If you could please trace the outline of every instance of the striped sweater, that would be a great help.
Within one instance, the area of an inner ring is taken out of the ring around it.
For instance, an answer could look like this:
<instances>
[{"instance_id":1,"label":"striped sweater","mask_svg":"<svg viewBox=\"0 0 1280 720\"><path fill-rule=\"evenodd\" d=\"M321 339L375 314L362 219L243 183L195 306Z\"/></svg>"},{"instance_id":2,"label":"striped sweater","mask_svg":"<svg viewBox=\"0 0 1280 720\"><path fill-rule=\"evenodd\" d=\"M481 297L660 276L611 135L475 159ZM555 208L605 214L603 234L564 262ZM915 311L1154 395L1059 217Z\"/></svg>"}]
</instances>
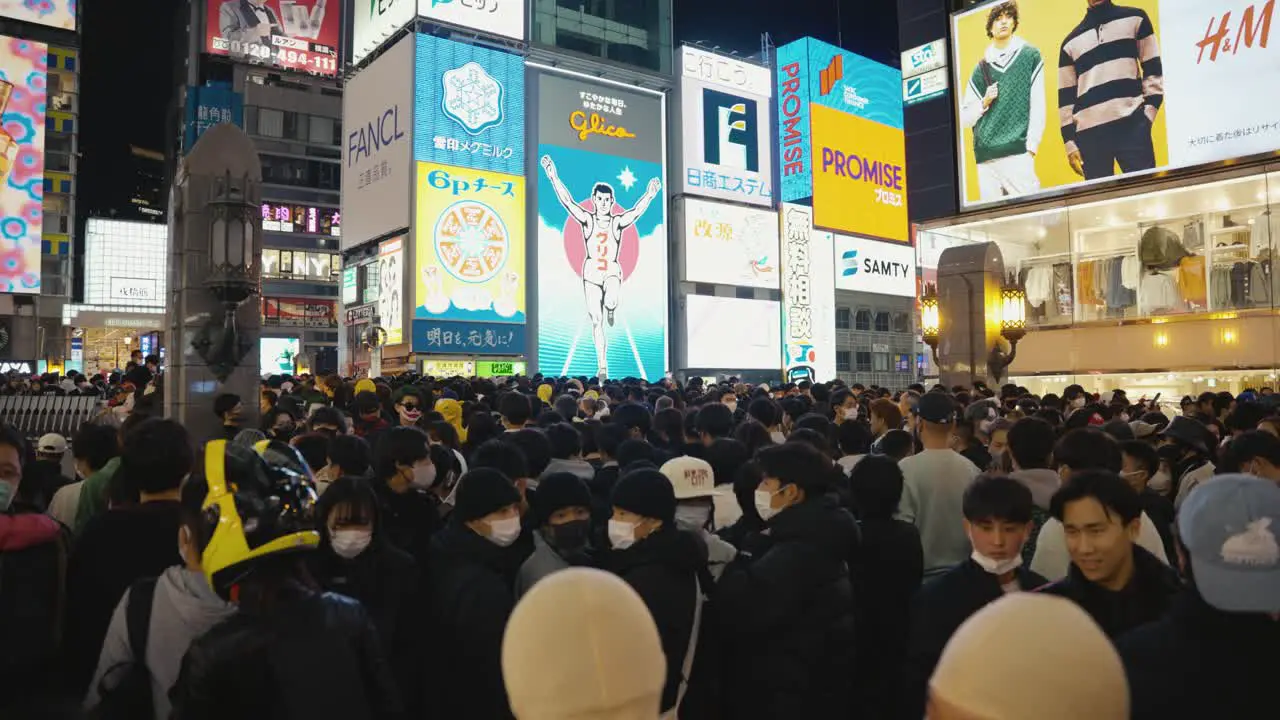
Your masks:
<instances>
[{"instance_id":1,"label":"striped sweater","mask_svg":"<svg viewBox=\"0 0 1280 720\"><path fill-rule=\"evenodd\" d=\"M1149 16L1141 9L1116 5L1110 0L1104 0L1099 4L1089 8L1083 21L1067 35L1062 45L1059 60L1059 107L1062 135L1068 153L1077 151L1076 136L1128 118L1143 109L1152 120L1163 102L1163 79L1159 43Z\"/></svg>"}]
</instances>

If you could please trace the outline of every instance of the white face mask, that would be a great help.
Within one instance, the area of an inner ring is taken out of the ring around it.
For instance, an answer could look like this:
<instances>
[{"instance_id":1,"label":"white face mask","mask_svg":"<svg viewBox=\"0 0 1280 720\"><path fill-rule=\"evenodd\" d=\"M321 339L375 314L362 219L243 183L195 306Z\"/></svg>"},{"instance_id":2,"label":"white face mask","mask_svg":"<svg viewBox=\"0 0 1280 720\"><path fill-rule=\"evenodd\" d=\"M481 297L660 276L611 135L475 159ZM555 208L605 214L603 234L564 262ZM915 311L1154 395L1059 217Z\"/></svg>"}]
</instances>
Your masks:
<instances>
[{"instance_id":1,"label":"white face mask","mask_svg":"<svg viewBox=\"0 0 1280 720\"><path fill-rule=\"evenodd\" d=\"M434 484L436 480L436 469L434 463L428 462L425 463L415 464L413 468L413 477L410 483L413 487L424 490L429 490Z\"/></svg>"},{"instance_id":2,"label":"white face mask","mask_svg":"<svg viewBox=\"0 0 1280 720\"><path fill-rule=\"evenodd\" d=\"M783 508L772 508L772 498L776 493L772 493L766 490L761 490L757 489L754 494L754 501L757 511L760 516L766 523L780 512Z\"/></svg>"},{"instance_id":3,"label":"white face mask","mask_svg":"<svg viewBox=\"0 0 1280 720\"><path fill-rule=\"evenodd\" d=\"M608 522L607 531L611 547L616 550L624 550L631 547L636 541L635 532L637 524L611 519Z\"/></svg>"},{"instance_id":4,"label":"white face mask","mask_svg":"<svg viewBox=\"0 0 1280 720\"><path fill-rule=\"evenodd\" d=\"M519 537L522 529L520 516L516 516L488 522L490 532L486 539L501 547L507 547L513 544Z\"/></svg>"},{"instance_id":5,"label":"white face mask","mask_svg":"<svg viewBox=\"0 0 1280 720\"><path fill-rule=\"evenodd\" d=\"M372 536L372 530L336 530L331 535L331 545L335 553L345 559L353 559L365 551L371 542Z\"/></svg>"},{"instance_id":6,"label":"white face mask","mask_svg":"<svg viewBox=\"0 0 1280 720\"><path fill-rule=\"evenodd\" d=\"M712 510L710 506L686 505L677 505L675 516L676 526L683 530L698 532L706 529L710 521Z\"/></svg>"},{"instance_id":7,"label":"white face mask","mask_svg":"<svg viewBox=\"0 0 1280 720\"><path fill-rule=\"evenodd\" d=\"M1020 553L1007 560L996 560L985 555L974 549L970 557L986 572L993 575L1003 575L1016 569L1022 565L1022 558Z\"/></svg>"},{"instance_id":8,"label":"white face mask","mask_svg":"<svg viewBox=\"0 0 1280 720\"><path fill-rule=\"evenodd\" d=\"M849 420L857 420L859 413L858 406L854 406L844 410L844 419Z\"/></svg>"},{"instance_id":9,"label":"white face mask","mask_svg":"<svg viewBox=\"0 0 1280 720\"><path fill-rule=\"evenodd\" d=\"M724 402L724 404L729 408L731 412L736 412L737 406L737 401L731 401L729 402Z\"/></svg>"}]
</instances>

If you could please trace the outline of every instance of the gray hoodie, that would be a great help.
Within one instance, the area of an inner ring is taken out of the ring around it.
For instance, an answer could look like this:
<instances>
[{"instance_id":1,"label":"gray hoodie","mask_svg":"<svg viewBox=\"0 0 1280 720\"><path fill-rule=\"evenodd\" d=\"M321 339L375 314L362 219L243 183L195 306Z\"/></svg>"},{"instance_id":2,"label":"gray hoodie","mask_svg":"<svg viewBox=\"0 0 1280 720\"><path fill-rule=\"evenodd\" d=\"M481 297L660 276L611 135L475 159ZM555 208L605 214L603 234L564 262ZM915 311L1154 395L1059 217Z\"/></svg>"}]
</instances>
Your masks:
<instances>
[{"instance_id":1,"label":"gray hoodie","mask_svg":"<svg viewBox=\"0 0 1280 720\"><path fill-rule=\"evenodd\" d=\"M1033 502L1035 506L1047 511L1049 508L1051 499L1061 485L1060 477L1057 471L1043 468L1034 468L1013 471L1008 476L1031 490Z\"/></svg>"},{"instance_id":2,"label":"gray hoodie","mask_svg":"<svg viewBox=\"0 0 1280 720\"><path fill-rule=\"evenodd\" d=\"M204 575L181 566L175 566L167 569L157 582L151 616L145 661L151 675L154 713L157 720L166 720L172 709L167 695L177 679L182 660L191 642L235 612L235 607L225 602L213 591ZM126 665L133 662L133 654L128 641L126 610L130 595L127 591L114 610L104 642L98 665L84 702L86 710L95 707L100 699L98 691L105 675L111 674L108 686L123 678Z\"/></svg>"}]
</instances>

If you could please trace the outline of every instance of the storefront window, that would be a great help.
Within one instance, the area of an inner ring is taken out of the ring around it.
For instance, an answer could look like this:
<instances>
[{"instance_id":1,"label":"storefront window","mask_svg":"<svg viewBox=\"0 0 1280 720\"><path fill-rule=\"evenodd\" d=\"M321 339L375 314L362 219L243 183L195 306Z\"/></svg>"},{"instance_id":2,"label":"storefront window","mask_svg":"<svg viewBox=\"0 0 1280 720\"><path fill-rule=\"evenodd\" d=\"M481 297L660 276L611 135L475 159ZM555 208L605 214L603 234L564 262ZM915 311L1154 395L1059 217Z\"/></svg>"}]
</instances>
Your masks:
<instances>
[{"instance_id":1,"label":"storefront window","mask_svg":"<svg viewBox=\"0 0 1280 720\"><path fill-rule=\"evenodd\" d=\"M1173 315L1272 308L1280 285L1271 269L1274 236L1280 232L1280 214L1272 215L1270 208L1280 182L1280 172L1245 177L967 223L920 232L917 243L925 283L936 282L939 257L948 247L993 241L1000 249L1006 272L1015 273L1027 290L1027 325L1040 328L1158 318Z\"/></svg>"}]
</instances>

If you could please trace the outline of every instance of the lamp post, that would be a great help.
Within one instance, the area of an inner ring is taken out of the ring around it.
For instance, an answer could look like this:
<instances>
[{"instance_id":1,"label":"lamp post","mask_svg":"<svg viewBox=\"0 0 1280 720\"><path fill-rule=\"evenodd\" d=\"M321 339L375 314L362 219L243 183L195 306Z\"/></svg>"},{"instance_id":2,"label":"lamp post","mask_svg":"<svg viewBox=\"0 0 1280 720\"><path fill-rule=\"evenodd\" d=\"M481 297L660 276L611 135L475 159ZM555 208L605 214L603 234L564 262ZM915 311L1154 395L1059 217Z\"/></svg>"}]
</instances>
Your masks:
<instances>
[{"instance_id":1,"label":"lamp post","mask_svg":"<svg viewBox=\"0 0 1280 720\"><path fill-rule=\"evenodd\" d=\"M254 220L259 209L248 200L249 182L247 178L234 183L229 173L215 182L214 197L206 206L206 218L209 224L209 272L202 285L223 307L222 319L213 318L202 328L192 342L192 346L219 380L224 382L251 349L251 344L239 335L236 328L235 315L239 307L257 291L258 285L254 253Z\"/></svg>"},{"instance_id":2,"label":"lamp post","mask_svg":"<svg viewBox=\"0 0 1280 720\"><path fill-rule=\"evenodd\" d=\"M939 299L936 285L926 283L920 301L922 339L931 348L934 365L940 365L938 349L941 325L940 318Z\"/></svg>"},{"instance_id":3,"label":"lamp post","mask_svg":"<svg viewBox=\"0 0 1280 720\"><path fill-rule=\"evenodd\" d=\"M1001 336L1010 343L1010 351L1006 355L998 342L992 349L988 362L988 368L992 376L998 380L1005 377L1007 369L1015 359L1018 342L1025 337L1027 331L1025 315L1026 290L1017 281L1015 276L1009 275L1001 288L1001 320L1000 324Z\"/></svg>"}]
</instances>

